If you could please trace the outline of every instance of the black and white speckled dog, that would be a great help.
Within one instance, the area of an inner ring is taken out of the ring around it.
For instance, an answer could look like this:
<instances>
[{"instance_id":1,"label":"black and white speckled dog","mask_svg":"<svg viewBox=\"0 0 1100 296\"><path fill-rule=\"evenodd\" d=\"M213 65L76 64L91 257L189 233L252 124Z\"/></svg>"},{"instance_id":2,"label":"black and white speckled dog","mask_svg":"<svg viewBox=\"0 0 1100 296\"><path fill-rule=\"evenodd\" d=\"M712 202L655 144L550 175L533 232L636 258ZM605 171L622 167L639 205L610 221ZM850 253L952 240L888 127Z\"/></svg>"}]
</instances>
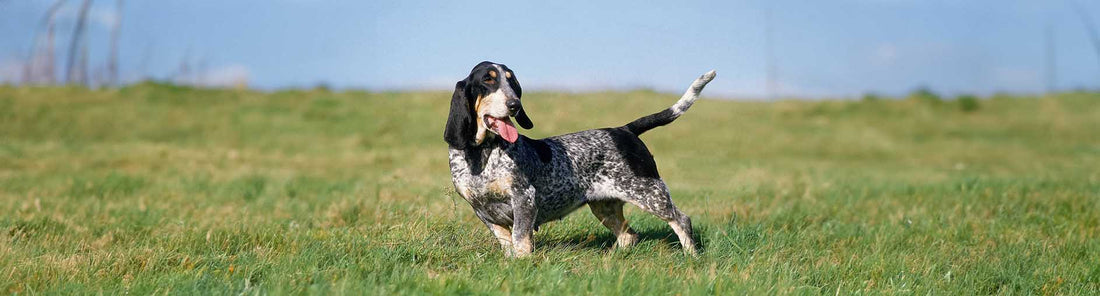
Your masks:
<instances>
[{"instance_id":1,"label":"black and white speckled dog","mask_svg":"<svg viewBox=\"0 0 1100 296\"><path fill-rule=\"evenodd\" d=\"M638 136L650 129L670 123L684 113L698 97L705 85L716 76L713 70L696 79L681 99L668 109L640 118L621 127L590 130L536 140L518 134L509 117L514 116L521 127L529 129L534 126L521 105L521 89L514 73L506 65L483 62L473 68L468 77L456 84L443 139L449 144L450 169L456 190L473 208L476 214L498 240L507 254L519 257L529 255L533 250L532 235L541 223L560 219L586 203L600 222L616 234L618 247L628 247L637 242L637 234L629 227L622 214L624 202L632 204L668 222L678 237L684 250L692 255L696 253L690 218L673 205L666 185L660 177L651 154Z\"/></svg>"}]
</instances>

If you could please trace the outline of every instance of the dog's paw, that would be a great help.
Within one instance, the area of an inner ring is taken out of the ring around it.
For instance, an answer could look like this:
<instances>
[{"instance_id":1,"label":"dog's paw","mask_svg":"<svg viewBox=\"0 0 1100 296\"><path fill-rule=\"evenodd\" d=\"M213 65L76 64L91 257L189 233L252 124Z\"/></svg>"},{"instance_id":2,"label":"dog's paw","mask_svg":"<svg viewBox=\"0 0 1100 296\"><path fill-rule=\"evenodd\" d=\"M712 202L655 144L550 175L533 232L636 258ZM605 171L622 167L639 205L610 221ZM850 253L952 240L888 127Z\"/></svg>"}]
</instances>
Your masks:
<instances>
[{"instance_id":1,"label":"dog's paw","mask_svg":"<svg viewBox=\"0 0 1100 296\"><path fill-rule=\"evenodd\" d=\"M684 248L684 252L689 255L693 257L699 257L699 252L695 246L693 245L691 246L685 246Z\"/></svg>"},{"instance_id":2,"label":"dog's paw","mask_svg":"<svg viewBox=\"0 0 1100 296\"><path fill-rule=\"evenodd\" d=\"M634 246L639 240L638 235L631 233L624 233L617 236L615 247L622 249L628 248Z\"/></svg>"},{"instance_id":3,"label":"dog's paw","mask_svg":"<svg viewBox=\"0 0 1100 296\"><path fill-rule=\"evenodd\" d=\"M512 253L512 258L523 258L530 257L533 251L529 250L524 250L518 249L513 252Z\"/></svg>"}]
</instances>

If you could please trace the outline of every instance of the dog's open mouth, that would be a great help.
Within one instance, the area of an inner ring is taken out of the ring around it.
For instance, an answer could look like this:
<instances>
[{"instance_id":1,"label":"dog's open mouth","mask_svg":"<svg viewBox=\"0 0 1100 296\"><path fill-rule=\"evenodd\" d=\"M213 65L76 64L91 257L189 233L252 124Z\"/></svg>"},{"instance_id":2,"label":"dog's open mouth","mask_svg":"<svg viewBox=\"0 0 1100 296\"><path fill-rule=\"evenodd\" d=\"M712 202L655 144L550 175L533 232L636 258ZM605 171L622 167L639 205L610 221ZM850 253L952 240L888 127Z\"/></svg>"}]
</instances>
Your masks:
<instances>
[{"instance_id":1,"label":"dog's open mouth","mask_svg":"<svg viewBox=\"0 0 1100 296\"><path fill-rule=\"evenodd\" d=\"M511 118L506 117L502 119L494 117L486 114L483 118L486 126L495 133L501 136L502 138L510 143L514 143L518 138L518 133L510 119Z\"/></svg>"}]
</instances>

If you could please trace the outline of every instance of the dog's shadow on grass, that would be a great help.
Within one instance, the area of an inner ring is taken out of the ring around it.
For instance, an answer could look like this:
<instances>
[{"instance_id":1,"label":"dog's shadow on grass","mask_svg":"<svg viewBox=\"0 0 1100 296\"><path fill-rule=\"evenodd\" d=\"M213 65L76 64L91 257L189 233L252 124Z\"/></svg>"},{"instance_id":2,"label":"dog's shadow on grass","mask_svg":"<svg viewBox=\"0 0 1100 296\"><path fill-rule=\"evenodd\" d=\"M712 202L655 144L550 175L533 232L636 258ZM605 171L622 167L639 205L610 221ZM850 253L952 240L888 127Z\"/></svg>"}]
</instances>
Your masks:
<instances>
[{"instance_id":1,"label":"dog's shadow on grass","mask_svg":"<svg viewBox=\"0 0 1100 296\"><path fill-rule=\"evenodd\" d=\"M547 249L576 249L609 250L614 248L617 239L610 231L601 231L597 232L577 232L562 236L543 237L540 241ZM671 228L665 227L663 228L656 228L636 229L639 238L637 244L644 244L648 242L658 241L663 244L672 245L676 248L681 248L677 235L673 232ZM699 234L702 229L696 227L693 236L696 242L696 247L698 251L705 252L705 243L701 238Z\"/></svg>"}]
</instances>

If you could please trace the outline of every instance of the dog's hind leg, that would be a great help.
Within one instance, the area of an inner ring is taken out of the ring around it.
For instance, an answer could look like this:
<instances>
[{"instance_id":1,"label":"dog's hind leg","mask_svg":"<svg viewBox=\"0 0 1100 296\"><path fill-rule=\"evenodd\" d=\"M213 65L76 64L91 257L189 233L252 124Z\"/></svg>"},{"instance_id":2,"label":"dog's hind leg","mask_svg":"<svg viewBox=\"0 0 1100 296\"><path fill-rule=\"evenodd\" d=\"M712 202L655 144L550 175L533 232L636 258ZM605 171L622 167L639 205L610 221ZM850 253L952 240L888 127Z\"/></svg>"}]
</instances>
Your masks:
<instances>
[{"instance_id":1,"label":"dog's hind leg","mask_svg":"<svg viewBox=\"0 0 1100 296\"><path fill-rule=\"evenodd\" d=\"M628 223L623 216L623 208L624 202L617 200L610 200L606 201L600 201L590 202L588 205L591 211L603 225L613 232L616 237L616 248L625 248L634 245L638 240L637 234L629 227Z\"/></svg>"},{"instance_id":2,"label":"dog's hind leg","mask_svg":"<svg viewBox=\"0 0 1100 296\"><path fill-rule=\"evenodd\" d=\"M697 255L696 245L694 241L692 224L690 217L680 211L673 206L672 209L674 212L673 218L664 220L667 222L677 235L681 243L683 249L688 253L692 255Z\"/></svg>"},{"instance_id":3,"label":"dog's hind leg","mask_svg":"<svg viewBox=\"0 0 1100 296\"><path fill-rule=\"evenodd\" d=\"M667 187L663 181L659 179L645 178L640 178L628 183L636 187L624 191L634 194L626 198L626 200L645 211L654 215L667 222L676 234L681 244L684 251L692 255L697 255L695 240L694 240L691 219L677 208L672 202Z\"/></svg>"}]
</instances>

